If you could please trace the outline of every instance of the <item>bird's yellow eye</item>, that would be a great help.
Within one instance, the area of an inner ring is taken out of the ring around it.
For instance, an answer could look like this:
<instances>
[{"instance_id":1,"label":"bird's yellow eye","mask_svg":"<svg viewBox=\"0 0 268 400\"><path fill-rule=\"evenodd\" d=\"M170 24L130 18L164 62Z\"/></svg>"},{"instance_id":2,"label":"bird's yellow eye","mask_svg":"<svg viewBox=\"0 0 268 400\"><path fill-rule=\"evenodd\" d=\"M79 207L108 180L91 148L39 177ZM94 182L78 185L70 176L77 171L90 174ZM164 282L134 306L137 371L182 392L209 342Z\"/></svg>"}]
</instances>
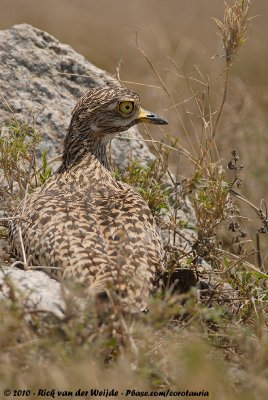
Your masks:
<instances>
[{"instance_id":1,"label":"bird's yellow eye","mask_svg":"<svg viewBox=\"0 0 268 400\"><path fill-rule=\"evenodd\" d=\"M128 115L132 113L134 109L134 102L130 101L122 101L121 103L120 101L118 108L121 113Z\"/></svg>"}]
</instances>

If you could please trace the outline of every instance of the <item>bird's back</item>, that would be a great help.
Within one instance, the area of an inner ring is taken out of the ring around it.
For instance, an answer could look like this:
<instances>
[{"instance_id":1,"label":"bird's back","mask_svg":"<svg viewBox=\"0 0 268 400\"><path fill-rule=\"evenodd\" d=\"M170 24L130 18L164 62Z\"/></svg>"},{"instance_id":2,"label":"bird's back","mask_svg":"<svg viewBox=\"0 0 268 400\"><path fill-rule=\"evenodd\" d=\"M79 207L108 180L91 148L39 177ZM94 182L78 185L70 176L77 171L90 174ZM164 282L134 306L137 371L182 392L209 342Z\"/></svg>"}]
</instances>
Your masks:
<instances>
[{"instance_id":1,"label":"bird's back","mask_svg":"<svg viewBox=\"0 0 268 400\"><path fill-rule=\"evenodd\" d=\"M87 155L83 163L49 179L45 185L38 189L27 199L25 208L20 208L18 219L13 222L11 233L13 248L21 254L21 241L18 233L21 228L22 239L26 254L28 264L40 267L55 277L70 281L80 282L92 293L102 293L112 291L118 295L126 309L133 311L137 311L146 307L149 294L151 292L154 276L162 268L161 257L161 241L157 232L154 220L146 203L134 189L127 185L116 181L108 170L92 155Z\"/></svg>"}]
</instances>

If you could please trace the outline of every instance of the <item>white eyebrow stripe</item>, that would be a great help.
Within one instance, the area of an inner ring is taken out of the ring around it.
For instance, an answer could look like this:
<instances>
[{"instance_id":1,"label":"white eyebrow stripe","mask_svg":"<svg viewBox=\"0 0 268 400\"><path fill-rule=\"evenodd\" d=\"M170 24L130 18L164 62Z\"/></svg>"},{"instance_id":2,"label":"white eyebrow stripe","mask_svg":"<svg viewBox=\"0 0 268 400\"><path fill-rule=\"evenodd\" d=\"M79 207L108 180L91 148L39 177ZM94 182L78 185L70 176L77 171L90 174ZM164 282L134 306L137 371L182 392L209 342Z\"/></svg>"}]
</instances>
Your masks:
<instances>
[{"instance_id":1,"label":"white eyebrow stripe","mask_svg":"<svg viewBox=\"0 0 268 400\"><path fill-rule=\"evenodd\" d=\"M106 111L107 110L111 111L116 109L118 103L117 102L117 101L113 102L112 103L107 106L109 107L106 107Z\"/></svg>"}]
</instances>

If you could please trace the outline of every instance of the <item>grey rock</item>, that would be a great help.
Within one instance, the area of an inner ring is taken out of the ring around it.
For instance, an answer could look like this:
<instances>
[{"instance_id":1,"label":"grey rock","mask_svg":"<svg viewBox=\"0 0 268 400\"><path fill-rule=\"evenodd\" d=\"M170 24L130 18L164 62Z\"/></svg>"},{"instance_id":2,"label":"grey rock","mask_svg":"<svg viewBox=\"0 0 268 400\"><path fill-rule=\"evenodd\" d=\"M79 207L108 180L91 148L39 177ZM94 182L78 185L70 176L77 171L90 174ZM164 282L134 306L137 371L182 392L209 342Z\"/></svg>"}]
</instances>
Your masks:
<instances>
[{"instance_id":1,"label":"grey rock","mask_svg":"<svg viewBox=\"0 0 268 400\"><path fill-rule=\"evenodd\" d=\"M52 36L27 24L21 24L0 33L0 119L10 119L13 113L18 120L32 125L39 130L42 136L40 151L46 148L50 158L61 154L63 141L70 119L71 113L78 98L88 90L99 85L109 85L117 83L116 79L106 72L96 67L75 51L69 46L61 43ZM128 135L134 140L114 139L112 146L112 156L117 166L127 166L127 155L131 154L135 158L143 159L146 161L154 159L145 143L134 139L142 140L135 126Z\"/></svg>"},{"instance_id":2,"label":"grey rock","mask_svg":"<svg viewBox=\"0 0 268 400\"><path fill-rule=\"evenodd\" d=\"M12 266L0 267L0 300L11 298L11 291L15 291L15 296L26 309L42 312L52 313L59 318L64 318L65 304L63 299L61 287L60 283L53 279L43 272L30 270L28 271L21 270Z\"/></svg>"}]
</instances>

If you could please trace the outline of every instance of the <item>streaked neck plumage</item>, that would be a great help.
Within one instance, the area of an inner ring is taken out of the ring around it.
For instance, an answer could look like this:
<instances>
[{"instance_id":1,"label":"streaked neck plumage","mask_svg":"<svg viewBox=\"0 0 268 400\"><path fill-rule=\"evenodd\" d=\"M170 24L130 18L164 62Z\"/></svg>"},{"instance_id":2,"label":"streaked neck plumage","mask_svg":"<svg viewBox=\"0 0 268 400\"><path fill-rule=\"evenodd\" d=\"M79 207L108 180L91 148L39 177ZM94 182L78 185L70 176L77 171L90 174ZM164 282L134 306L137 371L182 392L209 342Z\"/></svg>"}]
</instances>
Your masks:
<instances>
[{"instance_id":1,"label":"streaked neck plumage","mask_svg":"<svg viewBox=\"0 0 268 400\"><path fill-rule=\"evenodd\" d=\"M86 132L77 132L74 127L73 129L72 124L70 126L64 142L64 149L63 154L62 163L57 172L61 173L69 169L73 166L78 164L88 155L94 155L99 161L106 169L110 170L110 166L107 158L106 149L107 144L112 136L106 133L103 134L85 131Z\"/></svg>"}]
</instances>

